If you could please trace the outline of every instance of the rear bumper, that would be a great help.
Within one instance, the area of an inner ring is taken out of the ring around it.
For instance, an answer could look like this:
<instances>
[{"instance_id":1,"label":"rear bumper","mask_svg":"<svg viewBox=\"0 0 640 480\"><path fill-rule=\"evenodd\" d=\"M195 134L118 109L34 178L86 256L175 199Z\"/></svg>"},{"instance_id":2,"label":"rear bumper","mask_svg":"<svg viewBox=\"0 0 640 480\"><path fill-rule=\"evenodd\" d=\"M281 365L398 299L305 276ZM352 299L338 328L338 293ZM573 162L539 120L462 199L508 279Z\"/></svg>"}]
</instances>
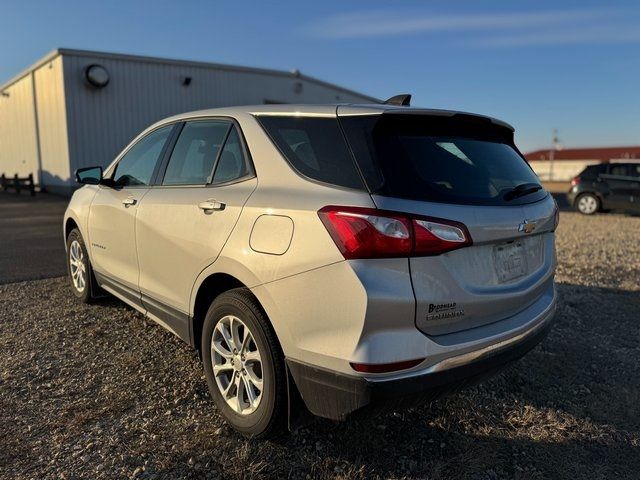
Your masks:
<instances>
[{"instance_id":1,"label":"rear bumper","mask_svg":"<svg viewBox=\"0 0 640 480\"><path fill-rule=\"evenodd\" d=\"M350 414L363 408L374 409L405 406L426 402L474 383L494 374L532 349L545 337L551 326L555 309L555 305L532 328L518 335L483 348L445 359L421 371L411 372L408 376L390 380L352 376L327 370L287 358L287 364L306 406L314 415L336 420L343 420Z\"/></svg>"}]
</instances>

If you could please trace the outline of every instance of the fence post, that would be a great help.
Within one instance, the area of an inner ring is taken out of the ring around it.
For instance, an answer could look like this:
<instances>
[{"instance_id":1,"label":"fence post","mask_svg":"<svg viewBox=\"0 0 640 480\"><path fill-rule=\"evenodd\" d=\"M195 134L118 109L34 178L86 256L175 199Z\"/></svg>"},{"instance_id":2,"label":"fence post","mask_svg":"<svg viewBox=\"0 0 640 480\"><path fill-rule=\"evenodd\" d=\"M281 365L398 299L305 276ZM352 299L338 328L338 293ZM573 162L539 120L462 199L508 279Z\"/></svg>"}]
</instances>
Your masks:
<instances>
[{"instance_id":1,"label":"fence post","mask_svg":"<svg viewBox=\"0 0 640 480\"><path fill-rule=\"evenodd\" d=\"M34 182L33 173L30 173L28 178L29 182L29 187L30 193L32 197L35 196L35 187Z\"/></svg>"},{"instance_id":2,"label":"fence post","mask_svg":"<svg viewBox=\"0 0 640 480\"><path fill-rule=\"evenodd\" d=\"M16 191L17 194L20 194L20 183L19 178L17 172L14 176L14 184Z\"/></svg>"}]
</instances>

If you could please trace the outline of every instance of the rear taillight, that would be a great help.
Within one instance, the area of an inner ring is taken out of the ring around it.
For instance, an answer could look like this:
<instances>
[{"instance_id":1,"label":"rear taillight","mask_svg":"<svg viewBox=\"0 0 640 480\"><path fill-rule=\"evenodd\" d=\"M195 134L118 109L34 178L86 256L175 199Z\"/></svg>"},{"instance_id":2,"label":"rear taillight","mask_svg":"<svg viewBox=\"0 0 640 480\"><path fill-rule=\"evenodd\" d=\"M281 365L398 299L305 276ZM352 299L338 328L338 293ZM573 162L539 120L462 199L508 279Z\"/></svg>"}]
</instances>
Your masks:
<instances>
[{"instance_id":1,"label":"rear taillight","mask_svg":"<svg viewBox=\"0 0 640 480\"><path fill-rule=\"evenodd\" d=\"M412 222L415 241L413 255L417 256L436 255L459 248L466 246L471 244L471 239L465 226L459 223L438 219L413 219Z\"/></svg>"},{"instance_id":2,"label":"rear taillight","mask_svg":"<svg viewBox=\"0 0 640 480\"><path fill-rule=\"evenodd\" d=\"M346 259L380 257L382 251L386 257L405 257L411 255L412 245L411 224L407 218L399 215L384 213L375 209L351 207L341 207L329 206L320 210L318 214L338 247Z\"/></svg>"},{"instance_id":3,"label":"rear taillight","mask_svg":"<svg viewBox=\"0 0 640 480\"><path fill-rule=\"evenodd\" d=\"M379 258L439 255L446 252L471 245L472 241L467 229L462 223L442 219L412 215L369 208L354 207L328 206L321 209L318 214L332 238L346 259Z\"/></svg>"},{"instance_id":4,"label":"rear taillight","mask_svg":"<svg viewBox=\"0 0 640 480\"><path fill-rule=\"evenodd\" d=\"M578 175L571 180L571 185L574 186L575 186L581 183L581 179Z\"/></svg>"}]
</instances>

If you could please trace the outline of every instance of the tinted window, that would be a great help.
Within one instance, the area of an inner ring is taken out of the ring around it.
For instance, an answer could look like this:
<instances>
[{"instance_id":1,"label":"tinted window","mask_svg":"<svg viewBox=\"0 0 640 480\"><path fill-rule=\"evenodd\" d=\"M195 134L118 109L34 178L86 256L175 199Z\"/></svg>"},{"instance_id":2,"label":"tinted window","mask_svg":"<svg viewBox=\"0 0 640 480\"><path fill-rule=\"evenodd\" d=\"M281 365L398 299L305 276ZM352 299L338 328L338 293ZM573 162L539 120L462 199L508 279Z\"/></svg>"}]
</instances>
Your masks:
<instances>
[{"instance_id":1,"label":"tinted window","mask_svg":"<svg viewBox=\"0 0 640 480\"><path fill-rule=\"evenodd\" d=\"M640 164L632 164L628 166L629 168L629 175L632 176L636 177L640 177Z\"/></svg>"},{"instance_id":2,"label":"tinted window","mask_svg":"<svg viewBox=\"0 0 640 480\"><path fill-rule=\"evenodd\" d=\"M204 185L210 183L214 165L231 124L224 121L199 121L187 123L182 130L171 155L163 180L163 185Z\"/></svg>"},{"instance_id":3,"label":"tinted window","mask_svg":"<svg viewBox=\"0 0 640 480\"><path fill-rule=\"evenodd\" d=\"M137 142L122 158L118 163L112 177L117 185L122 186L138 186L149 185L157 162L165 143L173 129L173 125L168 125L152 132Z\"/></svg>"},{"instance_id":4,"label":"tinted window","mask_svg":"<svg viewBox=\"0 0 640 480\"><path fill-rule=\"evenodd\" d=\"M260 117L260 121L270 136L282 152L291 165L300 173L312 179L335 185L352 188L364 189L363 183L348 150L336 119L330 118L264 116Z\"/></svg>"},{"instance_id":5,"label":"tinted window","mask_svg":"<svg viewBox=\"0 0 640 480\"><path fill-rule=\"evenodd\" d=\"M233 127L227 138L217 163L213 180L214 183L220 183L232 181L245 176L249 173L245 159L243 154L242 147L237 129Z\"/></svg>"},{"instance_id":6,"label":"tinted window","mask_svg":"<svg viewBox=\"0 0 640 480\"><path fill-rule=\"evenodd\" d=\"M627 166L625 165L611 165L610 168L609 173L610 175L619 176L626 176L628 175L627 170Z\"/></svg>"},{"instance_id":7,"label":"tinted window","mask_svg":"<svg viewBox=\"0 0 640 480\"><path fill-rule=\"evenodd\" d=\"M599 174L607 172L606 171L606 165L592 165L587 167L586 167L584 171L579 175L586 178L597 178Z\"/></svg>"},{"instance_id":8,"label":"tinted window","mask_svg":"<svg viewBox=\"0 0 640 480\"><path fill-rule=\"evenodd\" d=\"M512 132L505 128L496 126L487 120L463 117L463 119L394 114L390 115L341 117L346 135L370 189L379 194L407 199L454 203L492 205L510 205L535 201L547 196L544 190L509 200L504 195L518 185L529 183L539 184L538 178L512 144Z\"/></svg>"}]
</instances>

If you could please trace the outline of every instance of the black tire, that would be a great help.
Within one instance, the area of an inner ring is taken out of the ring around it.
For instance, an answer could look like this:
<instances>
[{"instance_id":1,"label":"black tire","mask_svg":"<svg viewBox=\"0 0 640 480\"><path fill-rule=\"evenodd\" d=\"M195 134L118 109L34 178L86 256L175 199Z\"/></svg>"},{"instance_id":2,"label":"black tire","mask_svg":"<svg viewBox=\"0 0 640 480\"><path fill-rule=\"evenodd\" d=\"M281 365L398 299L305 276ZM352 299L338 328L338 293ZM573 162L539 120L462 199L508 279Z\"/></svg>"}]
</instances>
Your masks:
<instances>
[{"instance_id":1,"label":"black tire","mask_svg":"<svg viewBox=\"0 0 640 480\"><path fill-rule=\"evenodd\" d=\"M85 303L90 303L105 295L98 285L93 272L85 244L81 234L77 228L74 228L69 234L67 238L67 264L68 276L71 289L75 296L81 301ZM72 255L72 246L74 242L78 242L82 255L82 262L84 266L85 277L84 288L80 289L74 282L72 275L71 257Z\"/></svg>"},{"instance_id":2,"label":"black tire","mask_svg":"<svg viewBox=\"0 0 640 480\"><path fill-rule=\"evenodd\" d=\"M237 288L224 293L215 299L208 310L203 327L201 349L205 374L210 392L223 418L237 431L245 436L253 438L272 438L283 433L286 427L287 417L287 382L284 358L279 344L266 315L255 298L247 288ZM259 403L252 413L240 414L230 407L219 388L214 375L211 345L214 329L219 321L229 315L235 316L247 326L260 353L263 387Z\"/></svg>"},{"instance_id":3,"label":"black tire","mask_svg":"<svg viewBox=\"0 0 640 480\"><path fill-rule=\"evenodd\" d=\"M600 211L602 205L599 198L595 194L589 193L583 193L578 196L575 201L575 207L581 214L588 215L592 215Z\"/></svg>"}]
</instances>

